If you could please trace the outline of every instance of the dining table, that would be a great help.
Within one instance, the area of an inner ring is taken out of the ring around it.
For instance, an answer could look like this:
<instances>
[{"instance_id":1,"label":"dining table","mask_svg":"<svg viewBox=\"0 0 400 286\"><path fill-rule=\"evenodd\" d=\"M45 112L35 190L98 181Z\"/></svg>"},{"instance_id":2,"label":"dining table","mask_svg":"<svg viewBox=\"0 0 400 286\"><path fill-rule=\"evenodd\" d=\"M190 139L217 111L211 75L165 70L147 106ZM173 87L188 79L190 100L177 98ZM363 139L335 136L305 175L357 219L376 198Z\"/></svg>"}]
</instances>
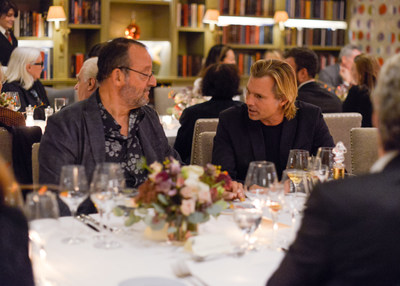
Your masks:
<instances>
[{"instance_id":1,"label":"dining table","mask_svg":"<svg viewBox=\"0 0 400 286\"><path fill-rule=\"evenodd\" d=\"M111 234L112 238L120 243L121 247L114 249L101 249L94 246L95 242L102 237L100 233L73 217L63 217L56 219L39 219L30 222L30 253L37 285L71 286L81 285L114 286L145 285L149 286L160 285L177 285L221 286L228 285L233 286L264 285L280 263L286 252L281 248L271 247L271 239L277 239L277 233L273 233L271 221L266 213L259 227L253 236L257 248L244 252L236 252L244 242L244 236L233 220L233 211L229 208L216 218L212 217L208 222L199 225L198 235L191 238L184 245L172 243L158 236L149 235L148 228L142 221L129 227L124 226L124 217L113 217L110 224L114 230ZM290 215L282 215L281 223L278 232L279 239L288 239L287 245L294 236L293 230L290 226ZM72 233L76 233L85 240L81 244L69 245L62 241ZM178 275L174 269L179 263L183 263L191 275ZM99 221L99 216L95 214L90 217Z\"/></svg>"}]
</instances>

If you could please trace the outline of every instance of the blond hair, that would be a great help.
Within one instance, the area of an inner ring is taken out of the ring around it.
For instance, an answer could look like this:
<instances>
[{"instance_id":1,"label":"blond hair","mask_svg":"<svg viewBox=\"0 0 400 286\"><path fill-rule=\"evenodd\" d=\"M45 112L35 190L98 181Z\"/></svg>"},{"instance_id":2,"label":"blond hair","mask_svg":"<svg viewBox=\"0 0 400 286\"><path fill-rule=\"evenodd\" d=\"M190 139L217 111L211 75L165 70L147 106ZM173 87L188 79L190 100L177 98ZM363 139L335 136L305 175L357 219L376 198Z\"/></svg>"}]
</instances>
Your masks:
<instances>
[{"instance_id":1,"label":"blond hair","mask_svg":"<svg viewBox=\"0 0 400 286\"><path fill-rule=\"evenodd\" d=\"M297 96L297 85L295 73L293 69L290 65L283 61L274 59L267 60L260 60L254 63L251 67L251 77L259 78L267 76L271 77L274 81L273 93L274 93L276 99L283 100L287 100L286 104L283 107L284 115L287 120L291 120L295 117L297 109L295 103Z\"/></svg>"}]
</instances>

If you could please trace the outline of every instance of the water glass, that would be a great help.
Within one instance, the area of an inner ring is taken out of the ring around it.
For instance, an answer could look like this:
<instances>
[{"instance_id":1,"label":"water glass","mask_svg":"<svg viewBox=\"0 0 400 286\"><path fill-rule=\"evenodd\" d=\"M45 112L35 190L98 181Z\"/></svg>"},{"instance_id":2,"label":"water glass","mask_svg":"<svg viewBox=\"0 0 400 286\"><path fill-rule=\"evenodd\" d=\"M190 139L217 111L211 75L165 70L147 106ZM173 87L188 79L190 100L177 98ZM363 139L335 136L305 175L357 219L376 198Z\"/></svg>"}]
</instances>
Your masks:
<instances>
[{"instance_id":1,"label":"water glass","mask_svg":"<svg viewBox=\"0 0 400 286\"><path fill-rule=\"evenodd\" d=\"M66 105L66 98L55 98L54 102L55 112L58 112L62 107Z\"/></svg>"},{"instance_id":2,"label":"water glass","mask_svg":"<svg viewBox=\"0 0 400 286\"><path fill-rule=\"evenodd\" d=\"M328 180L329 179L333 179L333 171L334 159L334 155L332 151L334 147L320 147L317 152L317 158L320 158L322 166L323 165L324 165L328 166L329 170Z\"/></svg>"},{"instance_id":3,"label":"water glass","mask_svg":"<svg viewBox=\"0 0 400 286\"><path fill-rule=\"evenodd\" d=\"M27 194L25 206L25 214L29 222L30 221L41 219L58 219L59 215L59 210L56 195L53 193L48 191L42 194L38 192L34 192Z\"/></svg>"},{"instance_id":4,"label":"water glass","mask_svg":"<svg viewBox=\"0 0 400 286\"><path fill-rule=\"evenodd\" d=\"M245 240L245 244L240 247L244 251L251 250L255 250L254 243L252 238L252 234L256 231L260 224L262 220L262 210L253 206L255 205L250 204L241 204L240 207L235 208L233 218L236 224L240 229L243 232Z\"/></svg>"},{"instance_id":5,"label":"water glass","mask_svg":"<svg viewBox=\"0 0 400 286\"><path fill-rule=\"evenodd\" d=\"M48 117L52 115L54 112L53 108L49 106L45 109L45 121L47 122Z\"/></svg>"}]
</instances>

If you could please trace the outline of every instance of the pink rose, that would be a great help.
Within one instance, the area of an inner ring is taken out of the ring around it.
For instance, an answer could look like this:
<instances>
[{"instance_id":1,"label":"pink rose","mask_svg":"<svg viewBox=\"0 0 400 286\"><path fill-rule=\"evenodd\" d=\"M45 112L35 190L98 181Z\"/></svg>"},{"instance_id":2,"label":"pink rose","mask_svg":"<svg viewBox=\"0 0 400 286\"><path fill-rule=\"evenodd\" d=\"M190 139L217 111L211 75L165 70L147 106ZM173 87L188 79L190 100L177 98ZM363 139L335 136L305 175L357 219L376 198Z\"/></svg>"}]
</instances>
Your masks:
<instances>
[{"instance_id":1,"label":"pink rose","mask_svg":"<svg viewBox=\"0 0 400 286\"><path fill-rule=\"evenodd\" d=\"M199 192L198 193L198 197L199 203L203 204L204 203L210 203L211 201L211 194L209 189L201 188Z\"/></svg>"},{"instance_id":2,"label":"pink rose","mask_svg":"<svg viewBox=\"0 0 400 286\"><path fill-rule=\"evenodd\" d=\"M182 203L180 208L183 215L187 216L191 215L190 214L195 212L195 201L193 199L189 199L187 200L182 200Z\"/></svg>"},{"instance_id":3,"label":"pink rose","mask_svg":"<svg viewBox=\"0 0 400 286\"><path fill-rule=\"evenodd\" d=\"M185 186L186 187L182 188L180 192L183 198L188 199L192 198L195 194L196 189L195 189L191 187Z\"/></svg>"}]
</instances>

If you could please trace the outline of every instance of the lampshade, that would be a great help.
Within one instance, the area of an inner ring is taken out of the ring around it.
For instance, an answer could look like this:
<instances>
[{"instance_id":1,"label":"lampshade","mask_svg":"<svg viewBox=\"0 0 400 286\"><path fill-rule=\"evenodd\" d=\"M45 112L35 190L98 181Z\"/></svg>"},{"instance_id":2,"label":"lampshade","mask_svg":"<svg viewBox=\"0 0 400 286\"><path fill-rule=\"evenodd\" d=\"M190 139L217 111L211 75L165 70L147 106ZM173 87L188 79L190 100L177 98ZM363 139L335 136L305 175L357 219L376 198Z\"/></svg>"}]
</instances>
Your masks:
<instances>
[{"instance_id":1,"label":"lampshade","mask_svg":"<svg viewBox=\"0 0 400 286\"><path fill-rule=\"evenodd\" d=\"M216 9L207 9L203 19L203 23L212 24L217 24L219 16L220 15L218 10Z\"/></svg>"},{"instance_id":2,"label":"lampshade","mask_svg":"<svg viewBox=\"0 0 400 286\"><path fill-rule=\"evenodd\" d=\"M64 21L66 20L66 16L64 10L62 6L50 6L49 11L48 9L47 21Z\"/></svg>"},{"instance_id":3,"label":"lampshade","mask_svg":"<svg viewBox=\"0 0 400 286\"><path fill-rule=\"evenodd\" d=\"M284 22L288 20L288 15L286 11L276 11L274 15L274 19L276 23Z\"/></svg>"}]
</instances>

